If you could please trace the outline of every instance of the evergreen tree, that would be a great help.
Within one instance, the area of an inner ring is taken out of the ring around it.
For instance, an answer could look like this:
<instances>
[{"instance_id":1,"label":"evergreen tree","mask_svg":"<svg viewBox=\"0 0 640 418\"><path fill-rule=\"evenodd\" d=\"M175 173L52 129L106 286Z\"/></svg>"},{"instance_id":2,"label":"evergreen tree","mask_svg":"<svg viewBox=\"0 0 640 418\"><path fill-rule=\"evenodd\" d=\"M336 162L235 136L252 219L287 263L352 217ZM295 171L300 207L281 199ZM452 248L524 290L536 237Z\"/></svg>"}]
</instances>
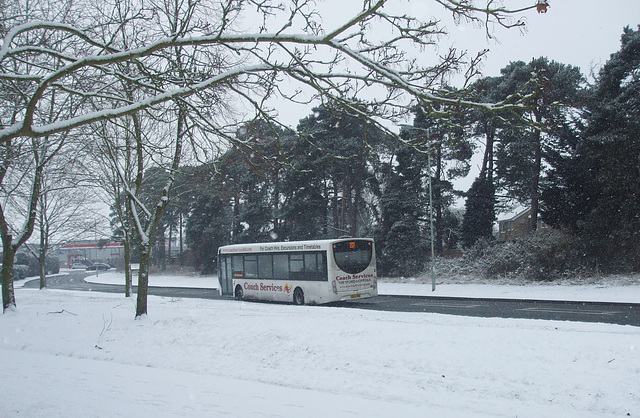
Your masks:
<instances>
[{"instance_id":1,"label":"evergreen tree","mask_svg":"<svg viewBox=\"0 0 640 418\"><path fill-rule=\"evenodd\" d=\"M423 270L429 249L425 223L427 216L428 199L424 186L424 170L426 166L426 157L417 152L411 147L401 147L397 152L395 158L395 164L389 166L383 191L380 201L381 213L381 222L375 238L377 243L379 268L382 274L401 275L408 275L417 273Z\"/></svg>"},{"instance_id":2,"label":"evergreen tree","mask_svg":"<svg viewBox=\"0 0 640 418\"><path fill-rule=\"evenodd\" d=\"M494 153L496 137L500 129L504 127L504 116L495 111L477 108L479 109L470 109L467 115L468 124L472 126L472 129L464 133L473 137L481 137L484 141L484 147L482 164L480 172L480 176L485 178L493 184L494 178ZM476 100L487 103L495 103L500 101L503 94L500 85L502 81L502 77L487 77L480 79L471 86L470 91L471 95Z\"/></svg>"},{"instance_id":3,"label":"evergreen tree","mask_svg":"<svg viewBox=\"0 0 640 418\"><path fill-rule=\"evenodd\" d=\"M286 160L283 144L292 133L260 120L245 124L239 131L233 147L227 151L217 164L218 172L216 178L229 197L233 210L232 241L236 243L249 242L266 242L272 240L279 235L282 222L282 205L281 186L283 166Z\"/></svg>"},{"instance_id":4,"label":"evergreen tree","mask_svg":"<svg viewBox=\"0 0 640 418\"><path fill-rule=\"evenodd\" d=\"M187 186L183 192L185 196L190 193L194 196L186 225L186 241L189 247L190 261L204 272L215 271L215 261L218 247L225 244L247 242L266 242L277 238L280 225L280 197L279 186L283 164L282 159L283 148L281 142L287 133L259 120L244 125L238 132L233 146L222 155L215 163L204 165L193 170L191 193Z\"/></svg>"},{"instance_id":5,"label":"evergreen tree","mask_svg":"<svg viewBox=\"0 0 640 418\"><path fill-rule=\"evenodd\" d=\"M494 152L497 138L506 126L503 115L489 110L475 109L468 114L469 122L472 128L467 134L474 137L481 137L484 141L483 159L480 172L470 188L465 194L465 210L462 222L461 240L464 247L471 247L479 238L492 239L493 235L493 224L495 220L496 206L494 165L495 161ZM470 89L475 99L489 103L499 102L504 94L501 84L504 80L500 77L486 77L477 81Z\"/></svg>"},{"instance_id":6,"label":"evergreen tree","mask_svg":"<svg viewBox=\"0 0 640 418\"><path fill-rule=\"evenodd\" d=\"M477 240L482 238L490 240L493 236L493 224L495 220L495 194L492 181L488 177L480 176L474 180L472 185L466 194L465 208L465 212L463 216L462 233L461 237L463 246L468 247L472 246Z\"/></svg>"},{"instance_id":7,"label":"evergreen tree","mask_svg":"<svg viewBox=\"0 0 640 418\"><path fill-rule=\"evenodd\" d=\"M442 106L437 106L431 109L417 109L414 121L414 129L410 129L406 132L418 140L418 147L425 149L430 156L432 166L428 168L428 172L431 176L434 224L435 242L435 254L442 255L445 245L445 232L447 225L447 220L457 219L449 211L459 193L454 189L452 181L467 175L470 168L470 163L474 148L468 136L464 134L464 117L454 108L446 108ZM442 115L446 115L445 119Z\"/></svg>"},{"instance_id":8,"label":"evergreen tree","mask_svg":"<svg viewBox=\"0 0 640 418\"><path fill-rule=\"evenodd\" d=\"M496 176L498 181L497 188L507 192L508 197L530 205L532 213L530 227L532 231L536 229L540 203L541 183L544 179L545 165L548 151L571 115L570 105L577 102L582 98L581 89L583 78L578 68L562 64L539 57L526 64L522 62L513 62L503 69L499 86L502 98L528 96L528 108L513 114L508 125L501 130L496 150Z\"/></svg>"},{"instance_id":9,"label":"evergreen tree","mask_svg":"<svg viewBox=\"0 0 640 418\"><path fill-rule=\"evenodd\" d=\"M324 105L313 109L313 114L300 121L298 128L301 141L296 153L300 161L306 161L306 169L314 171L320 184L307 191L313 194L319 191L327 201L325 236L339 236L343 235L360 236L363 226L370 225L372 212L371 201L367 198L372 195L370 179L374 177L375 170L380 164L380 153L372 151L389 141L380 129L358 117L330 105ZM317 195L310 200L318 199Z\"/></svg>"},{"instance_id":10,"label":"evergreen tree","mask_svg":"<svg viewBox=\"0 0 640 418\"><path fill-rule=\"evenodd\" d=\"M589 257L601 268L613 271L631 269L640 270L640 219L637 214L640 203L640 31L626 27L621 38L621 47L602 68L591 93L584 116L586 127L580 136L567 135L568 151L554 160L554 187L546 191L549 198L546 219L553 224L571 229L581 237Z\"/></svg>"},{"instance_id":11,"label":"evergreen tree","mask_svg":"<svg viewBox=\"0 0 640 418\"><path fill-rule=\"evenodd\" d=\"M232 209L224 193L212 185L216 183L207 182L213 186L199 188L200 192L193 203L193 207L187 222L185 230L185 236L190 256L190 264L198 267L203 274L209 274L216 271L217 251L219 246L229 244L231 239Z\"/></svg>"},{"instance_id":12,"label":"evergreen tree","mask_svg":"<svg viewBox=\"0 0 640 418\"><path fill-rule=\"evenodd\" d=\"M186 223L194 204L201 192L201 179L202 175L201 170L197 167L183 166L177 174L173 189L173 196L167 207L163 216L167 225L168 243L168 249L170 253L174 252L173 245L174 239L177 244L178 259L181 265L184 263L184 250Z\"/></svg>"},{"instance_id":13,"label":"evergreen tree","mask_svg":"<svg viewBox=\"0 0 640 418\"><path fill-rule=\"evenodd\" d=\"M302 240L326 238L331 236L328 231L328 207L326 169L325 161L327 156L309 143L293 135L288 140L286 146L289 156L288 163L283 172L281 184L282 201L281 208L282 223L279 233L279 240Z\"/></svg>"}]
</instances>

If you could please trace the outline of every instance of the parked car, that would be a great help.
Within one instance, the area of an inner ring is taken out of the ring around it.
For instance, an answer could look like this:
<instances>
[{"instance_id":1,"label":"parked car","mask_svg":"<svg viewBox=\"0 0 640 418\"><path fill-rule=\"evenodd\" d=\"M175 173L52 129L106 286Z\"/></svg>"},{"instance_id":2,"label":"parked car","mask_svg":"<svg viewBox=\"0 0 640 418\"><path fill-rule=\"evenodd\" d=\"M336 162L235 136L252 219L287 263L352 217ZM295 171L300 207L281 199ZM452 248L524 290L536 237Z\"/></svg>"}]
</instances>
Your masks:
<instances>
[{"instance_id":1,"label":"parked car","mask_svg":"<svg viewBox=\"0 0 640 418\"><path fill-rule=\"evenodd\" d=\"M73 263L71 267L71 269L86 269L87 266L81 263Z\"/></svg>"},{"instance_id":2,"label":"parked car","mask_svg":"<svg viewBox=\"0 0 640 418\"><path fill-rule=\"evenodd\" d=\"M88 267L86 267L86 270L90 271L103 270L108 270L112 267L111 266L105 263L95 263Z\"/></svg>"}]
</instances>

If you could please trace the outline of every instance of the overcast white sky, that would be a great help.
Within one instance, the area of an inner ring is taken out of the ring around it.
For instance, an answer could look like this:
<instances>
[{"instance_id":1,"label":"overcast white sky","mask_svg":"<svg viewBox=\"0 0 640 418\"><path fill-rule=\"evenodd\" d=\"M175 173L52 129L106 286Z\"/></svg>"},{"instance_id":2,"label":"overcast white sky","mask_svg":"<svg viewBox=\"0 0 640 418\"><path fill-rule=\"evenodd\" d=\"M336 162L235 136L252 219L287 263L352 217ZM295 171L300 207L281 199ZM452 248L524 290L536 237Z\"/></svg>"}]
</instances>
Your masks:
<instances>
[{"instance_id":1,"label":"overcast white sky","mask_svg":"<svg viewBox=\"0 0 640 418\"><path fill-rule=\"evenodd\" d=\"M527 31L523 33L513 30L496 29L495 34L500 42L487 41L480 31L464 26L450 26L451 39L455 39L460 48L467 46L472 50L479 50L485 47L491 49L485 68L485 75L498 75L500 69L504 67L511 61L521 60L526 61L543 56L562 63L579 66L585 75L589 75L590 68L597 68L606 62L610 55L620 48L620 37L625 26L630 26L636 30L640 22L640 0L549 0L550 6L547 13L541 14L531 11L526 13ZM508 4L527 5L535 0L519 1L504 1Z\"/></svg>"},{"instance_id":2,"label":"overcast white sky","mask_svg":"<svg viewBox=\"0 0 640 418\"><path fill-rule=\"evenodd\" d=\"M598 69L620 46L620 36L625 25L636 29L640 23L640 0L549 0L550 6L547 13L537 13L534 9L523 13L527 25L524 31L517 28L507 30L501 27L493 27L494 39L487 39L484 28L473 27L469 24L455 24L448 13L433 0L391 0L383 10L388 13L398 13L396 8L426 21L434 16L441 19L449 33L448 37L442 39L442 53L452 43L458 50L468 50L471 56L484 49L490 49L483 68L484 76L496 76L509 62L519 60L526 61L543 56L560 63L579 66L585 76L589 76L592 68ZM317 0L325 30L333 28L358 11L361 6L361 0ZM311 108L283 104L280 113L280 121L295 127L299 119L311 114ZM504 0L503 5L511 9L517 9L535 4L535 0ZM433 60L434 50L426 50L425 60ZM451 83L456 84L455 78Z\"/></svg>"}]
</instances>

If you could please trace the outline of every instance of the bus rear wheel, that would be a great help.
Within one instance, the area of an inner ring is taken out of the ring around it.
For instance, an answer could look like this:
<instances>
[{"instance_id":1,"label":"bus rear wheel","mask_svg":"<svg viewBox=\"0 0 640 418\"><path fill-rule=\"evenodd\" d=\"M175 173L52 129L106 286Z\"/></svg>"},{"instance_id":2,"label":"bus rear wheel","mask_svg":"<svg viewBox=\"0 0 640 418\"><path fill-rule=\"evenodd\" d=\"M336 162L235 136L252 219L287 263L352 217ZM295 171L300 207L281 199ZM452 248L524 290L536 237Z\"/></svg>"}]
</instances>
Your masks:
<instances>
[{"instance_id":1,"label":"bus rear wheel","mask_svg":"<svg viewBox=\"0 0 640 418\"><path fill-rule=\"evenodd\" d=\"M235 296L236 300L242 300L243 298L243 290L241 286L239 285L237 285L235 289Z\"/></svg>"},{"instance_id":2,"label":"bus rear wheel","mask_svg":"<svg viewBox=\"0 0 640 418\"><path fill-rule=\"evenodd\" d=\"M294 291L293 298L293 303L296 305L304 305L304 293L302 289L297 287Z\"/></svg>"}]
</instances>

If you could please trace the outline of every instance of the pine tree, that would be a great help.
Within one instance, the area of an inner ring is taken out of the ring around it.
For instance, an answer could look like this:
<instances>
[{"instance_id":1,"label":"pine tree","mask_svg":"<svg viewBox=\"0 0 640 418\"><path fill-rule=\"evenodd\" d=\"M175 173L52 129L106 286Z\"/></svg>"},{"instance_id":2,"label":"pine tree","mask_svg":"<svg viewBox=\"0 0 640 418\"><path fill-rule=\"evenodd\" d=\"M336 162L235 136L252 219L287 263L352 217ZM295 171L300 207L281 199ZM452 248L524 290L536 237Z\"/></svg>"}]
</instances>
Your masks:
<instances>
[{"instance_id":1,"label":"pine tree","mask_svg":"<svg viewBox=\"0 0 640 418\"><path fill-rule=\"evenodd\" d=\"M483 238L489 240L493 238L493 224L495 220L495 194L493 184L491 180L484 176L480 176L474 180L472 185L466 194L465 211L463 218L462 231L461 238L463 246L468 247L472 246L477 240Z\"/></svg>"},{"instance_id":2,"label":"pine tree","mask_svg":"<svg viewBox=\"0 0 640 418\"><path fill-rule=\"evenodd\" d=\"M376 240L378 248L378 258L380 269L383 274L402 275L415 274L423 269L426 261L429 248L427 244L427 234L425 230L426 211L428 203L423 179L426 166L426 158L410 147L401 147L396 154L394 167L389 167L383 192L380 200L381 212L381 223L376 235Z\"/></svg>"},{"instance_id":3,"label":"pine tree","mask_svg":"<svg viewBox=\"0 0 640 418\"><path fill-rule=\"evenodd\" d=\"M581 86L584 81L579 68L549 61L545 57L532 60L528 65L523 62L513 62L502 70L500 87L502 97L517 96L529 96L527 109L514 113L509 124L501 130L496 150L496 166L497 188L506 191L509 197L530 205L532 213L530 227L532 231L536 231L540 203L541 183L544 179L545 170L546 152L571 114L569 106L581 99Z\"/></svg>"},{"instance_id":4,"label":"pine tree","mask_svg":"<svg viewBox=\"0 0 640 418\"><path fill-rule=\"evenodd\" d=\"M459 193L454 190L452 181L467 175L470 168L470 162L474 149L469 137L465 134L463 126L465 125L464 117L453 107L437 106L431 109L417 109L414 121L414 128L407 129L407 134L413 137L418 147L425 149L430 156L432 166L428 168L432 184L432 194L435 240L434 244L436 255L440 255L444 252L445 242L445 232L448 220L456 219L449 211Z\"/></svg>"},{"instance_id":5,"label":"pine tree","mask_svg":"<svg viewBox=\"0 0 640 418\"><path fill-rule=\"evenodd\" d=\"M246 124L238 130L237 139L232 147L219 162L220 179L233 207L232 241L236 243L249 242L266 242L272 240L280 234L283 210L281 185L287 150L282 145L294 134L260 120Z\"/></svg>"},{"instance_id":6,"label":"pine tree","mask_svg":"<svg viewBox=\"0 0 640 418\"><path fill-rule=\"evenodd\" d=\"M475 137L480 136L484 141L483 159L480 172L470 188L465 194L465 211L463 215L461 237L462 245L469 248L479 239L493 239L493 226L496 216L495 176L494 172L495 156L495 144L502 131L509 126L505 122L505 116L489 110L475 109L468 114L468 119L473 128L466 134ZM472 93L477 100L489 103L500 101L504 93L504 79L500 77L487 77L479 80L471 87Z\"/></svg>"},{"instance_id":7,"label":"pine tree","mask_svg":"<svg viewBox=\"0 0 640 418\"><path fill-rule=\"evenodd\" d=\"M548 190L549 202L549 221L574 231L581 238L590 259L601 268L612 271L631 269L640 270L640 219L637 212L640 207L640 29L635 31L626 27L621 38L621 47L600 70L596 83L593 87L584 117L586 126L580 136L569 137L570 153L557 157L554 166L555 189Z\"/></svg>"},{"instance_id":8,"label":"pine tree","mask_svg":"<svg viewBox=\"0 0 640 418\"><path fill-rule=\"evenodd\" d=\"M307 180L309 194L321 193L326 201L325 236L339 236L344 235L361 236L361 229L370 223L372 208L368 197L372 195L370 179L374 178L374 172L380 164L380 153L373 151L390 140L377 126L329 104L313 108L313 114L300 121L298 128L300 139L295 149L296 161L301 169L314 171L313 175L298 173L291 173L298 178ZM302 216L308 225L309 212L305 211ZM309 183L309 179L315 175L316 184ZM306 196L316 202L317 197ZM305 183L301 183L300 188L305 187Z\"/></svg>"},{"instance_id":9,"label":"pine tree","mask_svg":"<svg viewBox=\"0 0 640 418\"><path fill-rule=\"evenodd\" d=\"M193 208L187 223L185 232L187 245L189 250L191 264L199 267L203 274L209 274L216 271L218 247L230 243L230 227L232 223L232 213L228 200L213 187L200 188L201 192L193 203Z\"/></svg>"}]
</instances>

